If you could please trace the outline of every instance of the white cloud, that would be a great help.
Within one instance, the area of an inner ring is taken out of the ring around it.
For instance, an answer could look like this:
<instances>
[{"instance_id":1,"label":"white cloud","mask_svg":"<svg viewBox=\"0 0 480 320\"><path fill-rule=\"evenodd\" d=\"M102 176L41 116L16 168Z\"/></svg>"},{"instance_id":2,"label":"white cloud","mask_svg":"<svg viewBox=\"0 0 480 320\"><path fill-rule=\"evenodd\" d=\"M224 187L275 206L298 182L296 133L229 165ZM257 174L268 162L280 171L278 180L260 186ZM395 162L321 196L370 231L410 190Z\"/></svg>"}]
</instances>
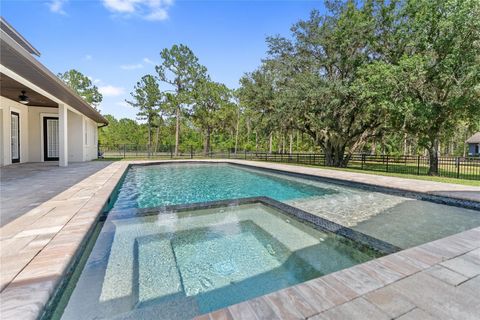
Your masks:
<instances>
[{"instance_id":1,"label":"white cloud","mask_svg":"<svg viewBox=\"0 0 480 320\"><path fill-rule=\"evenodd\" d=\"M111 85L106 85L104 86L100 86L99 89L100 93L105 96L118 96L124 94L125 90L123 87L118 87Z\"/></svg>"},{"instance_id":2,"label":"white cloud","mask_svg":"<svg viewBox=\"0 0 480 320\"><path fill-rule=\"evenodd\" d=\"M66 13L63 9L64 4L68 1L66 0L52 0L47 3L47 4L49 7L50 11L56 13L64 15L66 15Z\"/></svg>"},{"instance_id":3,"label":"white cloud","mask_svg":"<svg viewBox=\"0 0 480 320\"><path fill-rule=\"evenodd\" d=\"M124 70L132 70L144 68L142 67L144 66L140 63L136 64L131 64L125 65L121 65L120 68Z\"/></svg>"},{"instance_id":4,"label":"white cloud","mask_svg":"<svg viewBox=\"0 0 480 320\"><path fill-rule=\"evenodd\" d=\"M89 54L87 54L84 56L84 60L85 60L89 61L93 59L93 56Z\"/></svg>"},{"instance_id":5,"label":"white cloud","mask_svg":"<svg viewBox=\"0 0 480 320\"><path fill-rule=\"evenodd\" d=\"M129 108L133 107L132 106L126 102L124 101L119 101L114 104L121 107Z\"/></svg>"},{"instance_id":6,"label":"white cloud","mask_svg":"<svg viewBox=\"0 0 480 320\"><path fill-rule=\"evenodd\" d=\"M143 62L147 64L155 65L155 62L149 59L150 58L145 58L144 57Z\"/></svg>"},{"instance_id":7,"label":"white cloud","mask_svg":"<svg viewBox=\"0 0 480 320\"><path fill-rule=\"evenodd\" d=\"M87 76L88 79L94 84L99 84L101 81L101 79L94 78L91 76Z\"/></svg>"},{"instance_id":8,"label":"white cloud","mask_svg":"<svg viewBox=\"0 0 480 320\"><path fill-rule=\"evenodd\" d=\"M104 6L111 12L125 16L138 16L146 20L155 21L159 21L168 19L168 10L173 4L174 0L102 0Z\"/></svg>"}]
</instances>

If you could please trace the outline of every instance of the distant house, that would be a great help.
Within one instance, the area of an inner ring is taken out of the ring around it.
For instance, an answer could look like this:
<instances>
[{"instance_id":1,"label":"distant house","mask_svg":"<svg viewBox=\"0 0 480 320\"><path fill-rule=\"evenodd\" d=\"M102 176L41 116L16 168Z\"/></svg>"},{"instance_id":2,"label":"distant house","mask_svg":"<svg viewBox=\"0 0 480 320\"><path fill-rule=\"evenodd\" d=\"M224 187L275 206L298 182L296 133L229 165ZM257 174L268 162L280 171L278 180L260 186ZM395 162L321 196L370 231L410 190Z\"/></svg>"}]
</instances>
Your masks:
<instances>
[{"instance_id":1,"label":"distant house","mask_svg":"<svg viewBox=\"0 0 480 320\"><path fill-rule=\"evenodd\" d=\"M469 147L468 155L471 156L480 156L480 132L477 132L466 141Z\"/></svg>"},{"instance_id":2,"label":"distant house","mask_svg":"<svg viewBox=\"0 0 480 320\"><path fill-rule=\"evenodd\" d=\"M75 92L36 59L40 54L26 39L2 18L0 18L0 167L13 163L57 161L60 166L67 166L68 162L85 161L97 158L97 127L109 124L105 118Z\"/></svg>"}]
</instances>

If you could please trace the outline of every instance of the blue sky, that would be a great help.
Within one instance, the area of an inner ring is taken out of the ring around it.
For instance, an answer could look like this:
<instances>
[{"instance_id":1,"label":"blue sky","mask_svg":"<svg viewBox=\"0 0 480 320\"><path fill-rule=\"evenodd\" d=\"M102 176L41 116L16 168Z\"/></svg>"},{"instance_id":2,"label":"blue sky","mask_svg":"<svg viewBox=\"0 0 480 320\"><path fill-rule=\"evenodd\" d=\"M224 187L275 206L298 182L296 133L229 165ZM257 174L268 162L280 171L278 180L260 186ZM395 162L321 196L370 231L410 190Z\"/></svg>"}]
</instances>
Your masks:
<instances>
[{"instance_id":1,"label":"blue sky","mask_svg":"<svg viewBox=\"0 0 480 320\"><path fill-rule=\"evenodd\" d=\"M40 61L56 73L75 68L93 79L104 95L101 107L102 113L123 117L135 118L136 110L126 105L125 100L141 76L154 72L154 65L160 62L159 51L180 42L189 46L207 68L213 80L221 82L232 88L238 87L238 80L246 72L254 70L260 63L266 52L265 37L277 34L288 35L290 26L298 20L307 18L312 9L323 10L323 1L194 1L154 0L49 0L42 1L2 0L0 13L42 53Z\"/></svg>"}]
</instances>

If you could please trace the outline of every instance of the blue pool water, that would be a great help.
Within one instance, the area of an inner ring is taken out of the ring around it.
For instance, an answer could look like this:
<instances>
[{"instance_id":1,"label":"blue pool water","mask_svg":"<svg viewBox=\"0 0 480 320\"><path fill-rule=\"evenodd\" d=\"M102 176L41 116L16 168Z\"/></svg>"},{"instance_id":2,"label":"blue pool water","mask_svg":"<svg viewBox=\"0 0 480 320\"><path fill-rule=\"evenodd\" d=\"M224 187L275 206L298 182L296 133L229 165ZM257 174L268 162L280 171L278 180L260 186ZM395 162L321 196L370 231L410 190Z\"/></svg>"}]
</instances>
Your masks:
<instances>
[{"instance_id":1,"label":"blue pool water","mask_svg":"<svg viewBox=\"0 0 480 320\"><path fill-rule=\"evenodd\" d=\"M62 319L187 319L315 278L375 258L378 253L337 235L317 230L263 204L249 204L230 207L198 210L182 213L117 219L113 216L109 216L89 257L63 314Z\"/></svg>"},{"instance_id":2,"label":"blue pool water","mask_svg":"<svg viewBox=\"0 0 480 320\"><path fill-rule=\"evenodd\" d=\"M241 205L176 213L168 212L147 216L139 215L136 209L260 196L266 196L374 237L402 248L406 248L453 234L480 225L480 212L366 190L225 164L164 164L151 166L135 166L129 169L110 212L90 253L84 256L87 264L77 270L78 280L71 281L55 314L56 319L187 319L324 275L378 257L377 252L339 236L318 230L275 209L259 204Z\"/></svg>"},{"instance_id":3,"label":"blue pool water","mask_svg":"<svg viewBox=\"0 0 480 320\"><path fill-rule=\"evenodd\" d=\"M189 164L187 169L184 164L170 164L168 165L144 166L132 167L127 174L115 205L115 209L130 208L143 208L231 199L259 196L267 196L279 201L298 199L335 193L333 189L319 187L271 175L265 175L260 172L223 164Z\"/></svg>"}]
</instances>

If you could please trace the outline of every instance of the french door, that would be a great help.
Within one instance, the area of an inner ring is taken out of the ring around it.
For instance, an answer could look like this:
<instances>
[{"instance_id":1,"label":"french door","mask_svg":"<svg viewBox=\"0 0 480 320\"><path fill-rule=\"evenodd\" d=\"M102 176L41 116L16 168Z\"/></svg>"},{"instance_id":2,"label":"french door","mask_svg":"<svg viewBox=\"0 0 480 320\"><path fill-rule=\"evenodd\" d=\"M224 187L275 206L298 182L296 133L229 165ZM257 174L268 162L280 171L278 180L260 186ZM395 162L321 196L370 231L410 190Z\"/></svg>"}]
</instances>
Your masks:
<instances>
[{"instance_id":1,"label":"french door","mask_svg":"<svg viewBox=\"0 0 480 320\"><path fill-rule=\"evenodd\" d=\"M58 118L54 117L43 117L44 143L44 161L59 161L59 122Z\"/></svg>"},{"instance_id":2,"label":"french door","mask_svg":"<svg viewBox=\"0 0 480 320\"><path fill-rule=\"evenodd\" d=\"M13 112L11 112L11 157L12 163L16 163L20 162L20 124L19 113Z\"/></svg>"}]
</instances>

